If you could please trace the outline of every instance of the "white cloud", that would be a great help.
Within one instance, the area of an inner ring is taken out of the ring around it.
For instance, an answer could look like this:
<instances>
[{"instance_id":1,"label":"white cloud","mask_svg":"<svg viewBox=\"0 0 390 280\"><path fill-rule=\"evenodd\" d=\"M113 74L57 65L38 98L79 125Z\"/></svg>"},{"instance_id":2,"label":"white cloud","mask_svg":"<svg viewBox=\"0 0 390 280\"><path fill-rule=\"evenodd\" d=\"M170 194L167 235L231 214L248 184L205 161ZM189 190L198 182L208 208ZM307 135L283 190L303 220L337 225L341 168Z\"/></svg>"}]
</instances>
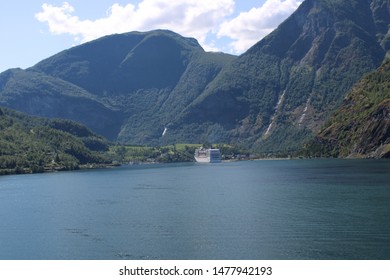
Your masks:
<instances>
[{"instance_id":1,"label":"white cloud","mask_svg":"<svg viewBox=\"0 0 390 280\"><path fill-rule=\"evenodd\" d=\"M232 14L234 9L234 0L199 0L195 1L191 0L144 0L137 5L129 4L122 6L118 4L114 4L108 9L106 17L101 18L93 21L87 19L83 20L72 14L76 11L69 3L65 2L59 7L48 4L43 4L41 12L34 15L39 21L48 23L50 32L54 34L69 34L83 42L89 41L105 35L116 33L122 33L136 30L139 31L146 31L156 29L168 29L180 33L181 35L195 37L205 48L208 34L218 32L216 28L224 21L226 17Z\"/></svg>"},{"instance_id":2,"label":"white cloud","mask_svg":"<svg viewBox=\"0 0 390 280\"><path fill-rule=\"evenodd\" d=\"M169 29L182 35L196 38L205 49L215 51L222 50L238 54L243 52L272 31L284 20L295 11L302 1L292 0L266 0L262 6L253 8L248 11L242 12L235 17L229 19L233 14L236 0L143 0L137 5L129 4L125 5L113 4L107 11L106 16L96 20L82 19L74 15L76 11L67 1L60 6L54 6L50 4L42 4L42 11L34 15L39 21L47 23L51 34L71 34L76 42L86 42L108 34L121 33L132 31L146 31L156 29ZM221 46L222 41L225 45Z\"/></svg>"},{"instance_id":3,"label":"white cloud","mask_svg":"<svg viewBox=\"0 0 390 280\"><path fill-rule=\"evenodd\" d=\"M301 3L301 1L291 0L267 0L261 7L253 8L249 11L240 13L237 17L222 23L218 32L218 37L228 37L232 39L231 47L233 48L232 52L240 53L246 50L272 31L283 21L296 10Z\"/></svg>"}]
</instances>

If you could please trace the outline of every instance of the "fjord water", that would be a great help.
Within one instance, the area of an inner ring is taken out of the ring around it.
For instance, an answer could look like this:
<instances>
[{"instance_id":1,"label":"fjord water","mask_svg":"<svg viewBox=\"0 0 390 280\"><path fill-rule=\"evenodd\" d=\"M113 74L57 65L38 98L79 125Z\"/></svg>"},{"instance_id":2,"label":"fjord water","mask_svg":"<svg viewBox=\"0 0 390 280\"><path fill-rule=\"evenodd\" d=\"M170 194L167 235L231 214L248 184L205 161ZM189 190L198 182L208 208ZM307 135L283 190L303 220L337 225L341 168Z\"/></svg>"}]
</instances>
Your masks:
<instances>
[{"instance_id":1,"label":"fjord water","mask_svg":"<svg viewBox=\"0 0 390 280\"><path fill-rule=\"evenodd\" d=\"M272 161L253 161L212 164L176 164L128 166L112 169L0 177L0 259L390 259L390 161L374 160L276 160Z\"/></svg>"}]
</instances>

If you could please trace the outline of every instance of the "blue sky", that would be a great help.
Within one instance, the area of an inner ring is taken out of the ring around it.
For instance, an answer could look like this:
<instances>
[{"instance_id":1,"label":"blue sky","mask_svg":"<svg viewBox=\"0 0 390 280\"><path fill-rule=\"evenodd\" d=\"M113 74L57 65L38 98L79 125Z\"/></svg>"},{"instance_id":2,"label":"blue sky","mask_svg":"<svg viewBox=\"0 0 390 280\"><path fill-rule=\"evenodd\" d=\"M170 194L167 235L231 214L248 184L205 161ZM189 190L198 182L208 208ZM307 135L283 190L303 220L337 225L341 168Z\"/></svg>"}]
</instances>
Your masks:
<instances>
[{"instance_id":1,"label":"blue sky","mask_svg":"<svg viewBox=\"0 0 390 280\"><path fill-rule=\"evenodd\" d=\"M67 48L110 34L132 31L146 31L156 29L169 29L184 36L196 38L206 51L220 51L236 54L242 53L274 29L296 9L302 1L290 0L146 0L69 0L65 1L51 0L14 0L1 3L0 32L1 38L0 51L1 55L0 64L0 72L10 68L26 68L32 66L39 61Z\"/></svg>"}]
</instances>

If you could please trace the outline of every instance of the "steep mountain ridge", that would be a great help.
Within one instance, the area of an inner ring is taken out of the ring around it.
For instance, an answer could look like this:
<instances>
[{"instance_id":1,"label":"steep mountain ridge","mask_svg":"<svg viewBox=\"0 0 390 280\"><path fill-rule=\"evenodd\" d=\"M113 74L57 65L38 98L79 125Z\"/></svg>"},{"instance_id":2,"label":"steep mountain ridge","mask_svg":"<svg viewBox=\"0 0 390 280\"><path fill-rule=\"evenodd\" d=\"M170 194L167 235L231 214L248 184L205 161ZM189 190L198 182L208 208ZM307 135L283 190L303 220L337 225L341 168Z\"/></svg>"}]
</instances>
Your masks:
<instances>
[{"instance_id":1,"label":"steep mountain ridge","mask_svg":"<svg viewBox=\"0 0 390 280\"><path fill-rule=\"evenodd\" d=\"M223 141L227 139L241 143L254 144L254 148L261 152L279 153L290 152L301 149L304 142L316 132L339 104L346 93L363 75L379 66L389 50L388 28L383 28L390 23L390 5L388 0L376 1L354 0L341 1L307 0L284 22L273 32L251 48L222 71L218 76L187 110L172 127L173 134L183 135L182 141L195 137L212 141ZM198 128L195 136L192 124L186 127L193 119Z\"/></svg>"},{"instance_id":2,"label":"steep mountain ridge","mask_svg":"<svg viewBox=\"0 0 390 280\"><path fill-rule=\"evenodd\" d=\"M185 38L173 32L165 30L158 30L150 32L132 32L107 36L85 44L67 50L42 61L32 68L55 77L58 77L81 87L96 95L111 94L121 94L140 89L161 88L173 88L186 68L193 52L204 52L200 45L193 38Z\"/></svg>"}]
</instances>

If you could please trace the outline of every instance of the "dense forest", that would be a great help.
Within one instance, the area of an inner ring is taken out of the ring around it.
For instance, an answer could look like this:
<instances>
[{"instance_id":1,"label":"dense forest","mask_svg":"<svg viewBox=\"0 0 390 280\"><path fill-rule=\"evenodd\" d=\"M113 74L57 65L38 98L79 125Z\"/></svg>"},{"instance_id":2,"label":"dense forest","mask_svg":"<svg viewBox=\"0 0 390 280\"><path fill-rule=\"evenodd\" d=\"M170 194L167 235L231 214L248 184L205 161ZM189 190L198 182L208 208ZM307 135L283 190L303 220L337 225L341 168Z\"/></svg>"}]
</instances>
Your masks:
<instances>
[{"instance_id":1,"label":"dense forest","mask_svg":"<svg viewBox=\"0 0 390 280\"><path fill-rule=\"evenodd\" d=\"M110 145L104 138L95 134L86 127L71 121L58 119L50 120L42 118L34 117L4 108L0 108L0 174L23 173L30 173L54 170L70 170L77 169L84 165L106 165L113 161L106 155Z\"/></svg>"}]
</instances>

